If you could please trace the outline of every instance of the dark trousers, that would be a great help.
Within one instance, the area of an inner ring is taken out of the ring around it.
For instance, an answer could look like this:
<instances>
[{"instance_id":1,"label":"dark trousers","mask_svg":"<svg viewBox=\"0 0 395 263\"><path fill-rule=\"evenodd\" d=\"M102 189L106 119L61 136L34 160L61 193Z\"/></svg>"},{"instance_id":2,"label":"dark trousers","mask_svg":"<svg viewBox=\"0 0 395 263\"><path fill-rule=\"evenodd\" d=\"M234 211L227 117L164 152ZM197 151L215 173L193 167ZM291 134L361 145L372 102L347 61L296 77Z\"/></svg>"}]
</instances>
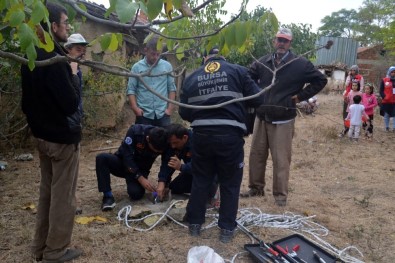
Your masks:
<instances>
[{"instance_id":1,"label":"dark trousers","mask_svg":"<svg viewBox=\"0 0 395 263\"><path fill-rule=\"evenodd\" d=\"M155 119L150 119L143 116L136 116L136 119L135 124L141 124L150 125L154 126L165 127L171 124L171 120L170 116L165 114L163 117L158 119L155 116Z\"/></svg>"},{"instance_id":2,"label":"dark trousers","mask_svg":"<svg viewBox=\"0 0 395 263\"><path fill-rule=\"evenodd\" d=\"M178 194L191 193L192 184L192 180L193 178L191 173L180 173L169 185L169 190L170 188L172 194ZM216 178L209 190L209 198L215 197L214 196L218 187L217 180Z\"/></svg>"},{"instance_id":3,"label":"dark trousers","mask_svg":"<svg viewBox=\"0 0 395 263\"><path fill-rule=\"evenodd\" d=\"M236 218L237 214L240 189L243 174L244 158L244 143L243 134L227 134L226 128L222 128L219 132L223 134L213 133L207 134L194 131L192 172L194 176L193 178L191 194L187 208L188 220L189 224L203 224L205 221L206 203L209 196L209 190L215 180L217 174L220 189L221 203L219 211L219 215L218 226L222 229L233 230L236 226Z\"/></svg>"},{"instance_id":4,"label":"dark trousers","mask_svg":"<svg viewBox=\"0 0 395 263\"><path fill-rule=\"evenodd\" d=\"M102 153L96 156L96 172L98 184L98 188L99 192L106 192L111 191L111 178L110 173L118 177L125 178L127 186L127 192L129 196L132 200L138 200L142 198L145 194L145 190L135 178L135 174L130 173L126 171L121 159L117 156L113 154L106 153Z\"/></svg>"}]
</instances>

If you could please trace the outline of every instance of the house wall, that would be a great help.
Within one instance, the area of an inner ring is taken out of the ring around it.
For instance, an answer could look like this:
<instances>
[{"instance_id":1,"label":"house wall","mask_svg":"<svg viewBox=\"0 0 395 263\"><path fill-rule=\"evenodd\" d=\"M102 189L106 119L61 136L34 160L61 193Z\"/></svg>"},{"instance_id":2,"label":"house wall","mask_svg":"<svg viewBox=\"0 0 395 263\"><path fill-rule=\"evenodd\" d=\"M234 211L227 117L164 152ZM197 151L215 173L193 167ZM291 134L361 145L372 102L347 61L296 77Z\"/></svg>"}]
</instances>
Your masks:
<instances>
[{"instance_id":1,"label":"house wall","mask_svg":"<svg viewBox=\"0 0 395 263\"><path fill-rule=\"evenodd\" d=\"M376 92L379 87L381 79L385 76L387 70L391 64L387 59L388 59L383 52L383 45L378 45L373 47L365 49L357 54L357 63L360 70L360 74L364 77L365 82L373 83L376 88Z\"/></svg>"}]
</instances>

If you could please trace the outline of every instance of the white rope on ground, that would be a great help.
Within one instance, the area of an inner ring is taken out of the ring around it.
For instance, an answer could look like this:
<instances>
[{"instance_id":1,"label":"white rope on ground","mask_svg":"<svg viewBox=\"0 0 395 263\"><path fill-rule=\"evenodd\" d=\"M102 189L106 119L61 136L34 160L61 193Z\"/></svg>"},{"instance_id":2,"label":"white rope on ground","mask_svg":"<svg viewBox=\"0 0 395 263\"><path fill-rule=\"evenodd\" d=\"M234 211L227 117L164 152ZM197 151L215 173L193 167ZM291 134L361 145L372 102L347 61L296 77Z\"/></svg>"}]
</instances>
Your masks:
<instances>
[{"instance_id":1,"label":"white rope on ground","mask_svg":"<svg viewBox=\"0 0 395 263\"><path fill-rule=\"evenodd\" d=\"M352 246L347 247L343 250L339 250L321 238L321 236L326 236L330 233L328 229L310 220L316 216L310 216L306 217L287 212L281 215L264 214L257 208L245 208L238 211L241 215L237 221L245 227L252 226L265 227L289 229L293 232L305 236L300 233L307 233L314 237L317 241L313 241L307 238L308 240L325 249L332 254L337 255L343 262L350 263L363 263L363 261L353 257L346 252L350 250L356 250L362 258L363 255L356 247Z\"/></svg>"},{"instance_id":2,"label":"white rope on ground","mask_svg":"<svg viewBox=\"0 0 395 263\"><path fill-rule=\"evenodd\" d=\"M329 235L329 230L323 226L311 220L316 217L315 215L306 217L288 212L283 213L285 214L265 214L258 208L243 208L238 211L240 216L237 220L238 223L246 228L254 226L259 227L288 229L293 232L299 234L319 246L336 256L345 263L362 263L364 262L348 254L348 251L354 250L362 257L364 256L355 246L348 246L341 251L324 240L320 237ZM144 232L149 231L158 225L163 219L168 218L180 226L187 228L187 225L183 224L172 217L167 213L178 203L183 201L179 200L171 203L170 205L164 213L159 212L150 214L138 219L130 219L129 216L132 210L132 206L128 205L122 208L118 213L117 219L124 222L127 227L139 231ZM146 229L133 227L128 223L137 223L146 219L146 218L154 216L161 216L153 225ZM217 227L218 219L218 212L214 209L207 209L206 218L210 218L213 220L201 229L208 229L213 227ZM246 253L246 251L236 253L231 260L224 260L233 263L241 255ZM305 237L303 233L307 233L317 240L315 241ZM253 244L255 240L250 235L246 235L251 238Z\"/></svg>"},{"instance_id":3,"label":"white rope on ground","mask_svg":"<svg viewBox=\"0 0 395 263\"><path fill-rule=\"evenodd\" d=\"M176 204L182 202L182 200L178 200L171 203L170 205L164 213L159 212L150 214L141 218L137 219L130 219L129 216L132 210L132 206L128 205L124 207L118 212L117 219L120 221L124 221L126 226L129 228L133 228L135 230L143 232L148 231L152 229L160 223L166 217L170 219L177 224L184 227L188 227L186 225L179 222L169 215L168 214L171 209ZM149 217L158 216L159 214L160 218L150 227L146 229L134 227L130 226L129 222L135 223L138 222L142 221Z\"/></svg>"}]
</instances>

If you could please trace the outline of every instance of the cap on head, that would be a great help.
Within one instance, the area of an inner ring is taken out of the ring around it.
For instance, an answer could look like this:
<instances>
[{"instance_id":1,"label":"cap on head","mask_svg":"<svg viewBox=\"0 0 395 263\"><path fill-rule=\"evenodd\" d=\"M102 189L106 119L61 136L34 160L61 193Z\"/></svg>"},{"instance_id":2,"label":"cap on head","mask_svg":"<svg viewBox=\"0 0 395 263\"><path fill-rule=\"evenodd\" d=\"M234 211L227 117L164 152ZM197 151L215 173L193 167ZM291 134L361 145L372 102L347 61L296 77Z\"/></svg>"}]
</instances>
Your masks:
<instances>
[{"instance_id":1,"label":"cap on head","mask_svg":"<svg viewBox=\"0 0 395 263\"><path fill-rule=\"evenodd\" d=\"M84 45L88 45L90 43L88 42L87 42L81 34L77 33L76 34L72 34L69 36L67 42L63 45L67 48L74 44Z\"/></svg>"},{"instance_id":2,"label":"cap on head","mask_svg":"<svg viewBox=\"0 0 395 263\"><path fill-rule=\"evenodd\" d=\"M210 55L218 54L219 52L219 51L218 47L214 46L216 47L211 48L208 53L208 55L206 50L205 50L203 55L204 55L205 58L207 56Z\"/></svg>"},{"instance_id":3,"label":"cap on head","mask_svg":"<svg viewBox=\"0 0 395 263\"><path fill-rule=\"evenodd\" d=\"M290 29L286 28L280 28L276 35L276 38L284 38L290 41L293 39L292 31Z\"/></svg>"},{"instance_id":4,"label":"cap on head","mask_svg":"<svg viewBox=\"0 0 395 263\"><path fill-rule=\"evenodd\" d=\"M357 74L359 71L359 67L356 65L352 65L350 68L350 70L354 70Z\"/></svg>"}]
</instances>

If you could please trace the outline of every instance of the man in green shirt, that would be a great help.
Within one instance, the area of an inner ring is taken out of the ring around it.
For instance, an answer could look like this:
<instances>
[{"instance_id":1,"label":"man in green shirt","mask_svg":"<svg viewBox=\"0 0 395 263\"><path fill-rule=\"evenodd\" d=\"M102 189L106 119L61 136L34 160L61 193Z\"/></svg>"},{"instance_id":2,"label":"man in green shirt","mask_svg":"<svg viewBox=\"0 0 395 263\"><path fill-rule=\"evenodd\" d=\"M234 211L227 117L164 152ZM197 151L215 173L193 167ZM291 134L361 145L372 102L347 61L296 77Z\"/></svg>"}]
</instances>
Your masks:
<instances>
[{"instance_id":1,"label":"man in green shirt","mask_svg":"<svg viewBox=\"0 0 395 263\"><path fill-rule=\"evenodd\" d=\"M136 116L135 124L145 124L164 127L170 124L170 117L173 111L174 105L165 101L145 88L143 84L138 78L130 77L127 86L127 93L131 107ZM157 48L157 38L152 38L146 45L144 49L145 57L133 65L130 72L137 74L141 74L151 70L150 76L142 77L145 83L159 94L172 100L175 100L176 92L176 88L174 78L171 74L173 70L172 65L168 62L160 58L161 53Z\"/></svg>"}]
</instances>

